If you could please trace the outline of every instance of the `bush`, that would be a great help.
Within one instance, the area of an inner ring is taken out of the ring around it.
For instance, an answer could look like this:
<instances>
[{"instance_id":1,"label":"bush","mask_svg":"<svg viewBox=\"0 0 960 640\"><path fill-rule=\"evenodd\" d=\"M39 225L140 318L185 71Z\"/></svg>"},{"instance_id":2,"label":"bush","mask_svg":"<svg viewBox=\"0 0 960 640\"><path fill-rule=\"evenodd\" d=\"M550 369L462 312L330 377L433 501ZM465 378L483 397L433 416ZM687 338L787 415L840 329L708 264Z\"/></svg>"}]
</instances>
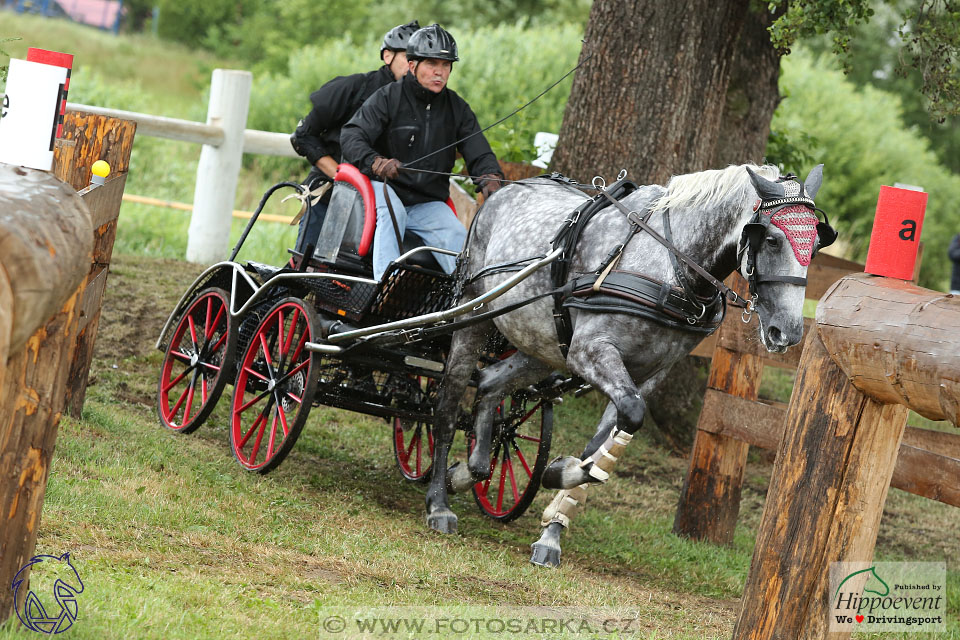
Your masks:
<instances>
[{"instance_id":1,"label":"bush","mask_svg":"<svg viewBox=\"0 0 960 640\"><path fill-rule=\"evenodd\" d=\"M505 25L456 34L462 62L456 63L449 85L469 102L483 127L491 124L531 99L559 78L576 64L582 30L576 26L525 28L521 25ZM379 37L357 42L348 36L321 46L306 46L290 54L285 74L268 73L255 77L247 127L275 131L291 131L310 108L308 95L333 77L371 70L379 65ZM528 108L485 134L499 157L506 160L528 160L534 158L533 135L540 130L558 132L571 84L570 77ZM305 162L294 164L273 159L262 163L267 171L286 167L291 171L305 172ZM504 63L505 52L509 52L509 64Z\"/></svg>"},{"instance_id":2,"label":"bush","mask_svg":"<svg viewBox=\"0 0 960 640\"><path fill-rule=\"evenodd\" d=\"M868 86L859 89L845 78L832 57L816 57L801 48L784 60L781 84L789 93L774 115L773 128L779 131L804 132L814 147L804 151L813 160L806 166L788 168L804 175L816 163L825 163L824 185L817 203L829 213L831 222L841 231L841 239L850 247L851 257L862 261L866 257L880 186L898 182L923 186L929 195L922 236L925 246L920 280L923 287L946 289L950 266L946 253L949 240L960 228L960 213L956 204L960 199L960 178L939 164L926 139L904 123L899 98Z\"/></svg>"}]
</instances>

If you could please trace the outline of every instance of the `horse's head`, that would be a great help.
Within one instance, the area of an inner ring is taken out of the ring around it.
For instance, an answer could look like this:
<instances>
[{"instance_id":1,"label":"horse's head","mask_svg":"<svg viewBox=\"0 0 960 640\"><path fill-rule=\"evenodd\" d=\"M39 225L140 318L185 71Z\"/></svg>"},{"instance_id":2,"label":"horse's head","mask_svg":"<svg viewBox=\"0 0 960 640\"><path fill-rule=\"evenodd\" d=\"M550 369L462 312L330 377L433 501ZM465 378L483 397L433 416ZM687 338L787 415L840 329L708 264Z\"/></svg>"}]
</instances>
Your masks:
<instances>
[{"instance_id":1,"label":"horse's head","mask_svg":"<svg viewBox=\"0 0 960 640\"><path fill-rule=\"evenodd\" d=\"M761 339L770 352L782 352L803 338L803 309L807 270L815 251L835 241L836 233L828 222L820 222L815 212L814 198L822 183L822 164L812 170L803 185L792 175L781 176L775 182L764 178L746 168L757 195L751 219L743 228L738 249L741 274L750 282L750 294L758 314Z\"/></svg>"}]
</instances>

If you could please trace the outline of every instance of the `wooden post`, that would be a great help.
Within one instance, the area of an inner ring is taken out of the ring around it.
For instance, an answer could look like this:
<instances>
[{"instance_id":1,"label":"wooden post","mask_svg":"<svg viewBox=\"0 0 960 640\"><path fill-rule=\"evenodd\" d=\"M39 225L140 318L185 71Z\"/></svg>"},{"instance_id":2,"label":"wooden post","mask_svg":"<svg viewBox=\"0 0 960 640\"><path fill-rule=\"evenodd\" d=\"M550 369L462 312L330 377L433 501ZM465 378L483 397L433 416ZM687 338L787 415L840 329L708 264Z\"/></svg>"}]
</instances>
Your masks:
<instances>
[{"instance_id":1,"label":"wooden post","mask_svg":"<svg viewBox=\"0 0 960 640\"><path fill-rule=\"evenodd\" d=\"M734 639L789 639L826 638L828 623L829 568L833 561L871 561L879 524L908 413L904 406L880 404L855 388L827 352L818 332L811 331L806 341L780 445L734 634ZM850 637L835 633L831 637Z\"/></svg>"},{"instance_id":2,"label":"wooden post","mask_svg":"<svg viewBox=\"0 0 960 640\"><path fill-rule=\"evenodd\" d=\"M194 208L190 224L186 259L191 262L210 263L225 259L227 254L232 212L234 205L237 182L243 154L244 134L248 112L252 73L245 71L216 69L213 73L208 106L207 125L220 125L224 133L224 142L218 146L204 144L198 165L194 199Z\"/></svg>"},{"instance_id":3,"label":"wooden post","mask_svg":"<svg viewBox=\"0 0 960 640\"><path fill-rule=\"evenodd\" d=\"M743 476L749 445L734 438L709 432L702 427L712 411L705 403L700 415L688 472L682 490L673 529L674 533L681 536L723 544L731 544L739 511ZM757 400L763 365L760 356L741 353L724 348L718 338L713 354L707 387L734 396L751 400ZM746 295L746 282L736 276L735 288L740 295Z\"/></svg>"},{"instance_id":4,"label":"wooden post","mask_svg":"<svg viewBox=\"0 0 960 640\"><path fill-rule=\"evenodd\" d=\"M841 279L824 297L817 309L816 329L808 335L787 416L750 570L733 638L825 638L829 627L828 610L829 569L832 562L871 562L884 502L894 471L909 409L933 419L960 423L960 318L960 299L916 287L909 282L860 274ZM845 638L850 634L834 633L830 637Z\"/></svg>"},{"instance_id":5,"label":"wooden post","mask_svg":"<svg viewBox=\"0 0 960 640\"><path fill-rule=\"evenodd\" d=\"M66 396L66 411L73 416L81 416L98 328L103 297L117 229L117 222L137 123L101 115L70 111L65 117L63 139L59 140L55 152L54 173L80 192L92 215L94 249L81 300L77 344L69 369L70 373ZM92 163L102 159L110 163L111 175L103 186L89 186Z\"/></svg>"},{"instance_id":6,"label":"wooden post","mask_svg":"<svg viewBox=\"0 0 960 640\"><path fill-rule=\"evenodd\" d=\"M49 468L62 409L79 313L79 288L89 268L92 237L89 211L73 190L47 173L0 164L0 199L5 205L0 221L0 403L0 586L0 623L12 613L13 593L9 586L17 572L33 555Z\"/></svg>"}]
</instances>

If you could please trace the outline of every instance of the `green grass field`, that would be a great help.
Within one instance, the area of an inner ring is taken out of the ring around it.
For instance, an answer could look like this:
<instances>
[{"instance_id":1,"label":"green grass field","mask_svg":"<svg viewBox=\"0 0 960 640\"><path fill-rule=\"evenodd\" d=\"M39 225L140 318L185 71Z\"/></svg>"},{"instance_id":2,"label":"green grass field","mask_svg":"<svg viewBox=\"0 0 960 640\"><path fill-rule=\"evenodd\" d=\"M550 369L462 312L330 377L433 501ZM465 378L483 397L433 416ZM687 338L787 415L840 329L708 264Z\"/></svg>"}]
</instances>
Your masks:
<instances>
[{"instance_id":1,"label":"green grass field","mask_svg":"<svg viewBox=\"0 0 960 640\"><path fill-rule=\"evenodd\" d=\"M70 552L86 587L79 601L80 613L70 638L152 638L309 637L318 633L320 619L338 607L501 605L598 612L617 611L635 617L640 638L724 638L730 635L750 560L771 466L767 454L751 454L735 541L729 548L681 539L670 532L687 460L656 448L642 436L633 442L611 482L591 493L588 507L564 539L563 567L556 571L529 566L529 545L539 534L538 520L551 492L542 492L528 513L508 526L482 518L469 495L454 496L453 507L461 517L459 535L445 536L428 531L423 520L424 487L403 481L395 466L389 432L384 421L334 409L315 409L293 452L277 470L264 477L242 471L230 452L223 405L194 435L171 434L158 424L153 406L161 353L152 347L166 314L200 267L172 260L115 255L84 415L61 423L36 550L47 555ZM960 638L960 576L956 564L960 510L892 489L879 534L877 559L948 561L950 631L941 638ZM553 453L576 453L590 435L602 405L590 394L558 407ZM15 618L0 628L0 639L33 637Z\"/></svg>"},{"instance_id":2,"label":"green grass field","mask_svg":"<svg viewBox=\"0 0 960 640\"><path fill-rule=\"evenodd\" d=\"M162 354L152 347L168 312L202 267L182 262L190 214L126 203L121 212L116 246L84 414L61 422L36 548L40 554L70 553L85 585L76 622L67 634L75 638L294 638L319 636L322 620L338 607L409 606L517 606L620 614L633 620L634 638L730 638L772 468L769 453L751 452L734 543L726 548L677 538L670 530L688 460L656 448L641 434L628 450L610 483L591 492L588 507L564 538L563 567L546 571L529 565L529 544L539 535L539 515L552 495L544 491L524 517L506 526L483 518L469 495L454 496L453 508L461 517L459 534L446 537L426 530L423 486L404 482L395 466L389 431L384 421L328 408L315 409L292 454L267 477L243 472L230 452L223 405L194 435L166 433L154 414L155 386ZM102 105L201 120L205 111L204 91L212 66L230 64L147 38L119 38L73 25L0 12L0 34L24 37L6 48L21 57L27 45L69 50L78 54L77 95ZM926 637L960 639L960 510L891 489L878 536L877 560L947 561L949 631ZM135 145L127 192L190 203L199 146L139 137ZM602 405L591 395L561 404L555 419L554 454L576 454L590 436ZM242 257L282 264L296 231L278 224L260 224ZM283 178L250 164L243 172L236 208L252 210L265 187ZM764 380L764 394L779 400L789 393L791 378L777 375ZM36 637L14 618L0 626L0 640ZM236 221L231 232L231 246L245 223ZM277 205L270 213L293 213Z\"/></svg>"}]
</instances>

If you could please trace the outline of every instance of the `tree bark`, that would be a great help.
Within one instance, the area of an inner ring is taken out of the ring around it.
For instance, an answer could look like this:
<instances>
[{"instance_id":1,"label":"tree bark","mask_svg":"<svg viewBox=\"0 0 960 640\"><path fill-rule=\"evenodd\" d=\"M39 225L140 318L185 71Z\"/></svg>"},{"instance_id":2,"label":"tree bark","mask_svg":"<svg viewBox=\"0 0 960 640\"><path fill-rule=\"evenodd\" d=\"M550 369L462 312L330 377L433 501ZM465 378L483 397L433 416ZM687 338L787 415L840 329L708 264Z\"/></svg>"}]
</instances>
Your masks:
<instances>
[{"instance_id":1,"label":"tree bark","mask_svg":"<svg viewBox=\"0 0 960 640\"><path fill-rule=\"evenodd\" d=\"M614 176L624 167L632 178L644 182L664 182L670 175L704 168L711 161L722 118L735 47L747 12L747 2L694 0L678 12L676 4L656 0L594 0L587 26L581 60L592 53L593 58L576 74L553 161L560 170L585 181L596 174Z\"/></svg>"},{"instance_id":2,"label":"tree bark","mask_svg":"<svg viewBox=\"0 0 960 640\"><path fill-rule=\"evenodd\" d=\"M720 2L697 1L678 11L677 5L659 0L594 0L580 60L591 53L595 56L576 75L551 168L587 183L596 174L611 180L622 168L638 183L664 183L671 175L747 162L763 161L772 115L779 101L778 81L780 56L771 45L767 29L775 18L762 4L731 0ZM705 387L704 376L690 375L697 370L695 361L678 362L661 386L661 391L648 399L648 407L664 440L685 447L691 443Z\"/></svg>"}]
</instances>

